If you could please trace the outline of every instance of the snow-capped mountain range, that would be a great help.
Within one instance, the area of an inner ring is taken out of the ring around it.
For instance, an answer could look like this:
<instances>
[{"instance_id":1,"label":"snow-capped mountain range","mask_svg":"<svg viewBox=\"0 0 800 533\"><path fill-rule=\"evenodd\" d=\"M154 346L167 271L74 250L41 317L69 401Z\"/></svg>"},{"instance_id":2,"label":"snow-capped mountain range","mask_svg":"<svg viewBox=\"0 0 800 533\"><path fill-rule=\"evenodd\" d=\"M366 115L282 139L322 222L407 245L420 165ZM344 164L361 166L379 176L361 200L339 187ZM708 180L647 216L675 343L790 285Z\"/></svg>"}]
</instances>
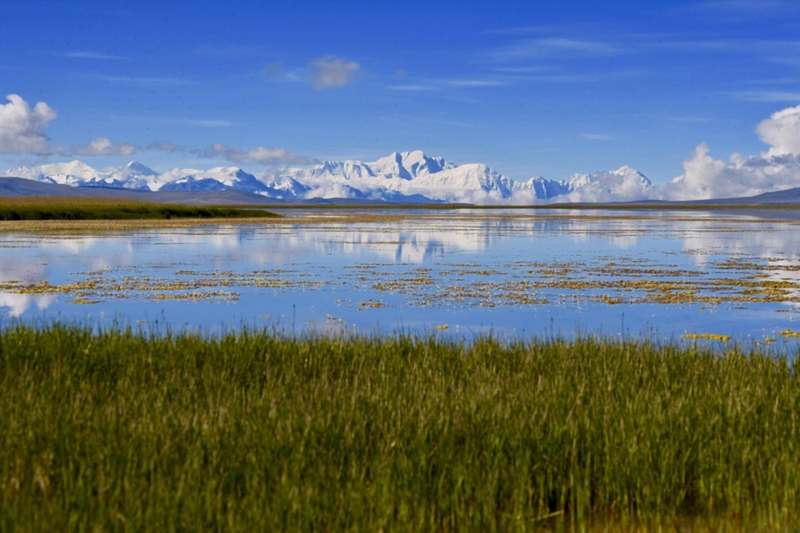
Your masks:
<instances>
[{"instance_id":1,"label":"snow-capped mountain range","mask_svg":"<svg viewBox=\"0 0 800 533\"><path fill-rule=\"evenodd\" d=\"M218 167L207 170L177 168L161 173L135 161L118 168L97 170L80 161L10 169L4 175L79 187L99 187L151 191L236 190L253 193L278 200L340 199L419 203L434 202L488 204L523 204L547 202L598 202L639 200L651 197L656 189L644 175L626 166L614 171L574 175L560 182L537 176L525 182L516 181L482 164L455 164L438 157L430 157L419 151L392 154L373 162L347 161L328 161L309 167L275 168L259 174L251 174L237 167Z\"/></svg>"}]
</instances>

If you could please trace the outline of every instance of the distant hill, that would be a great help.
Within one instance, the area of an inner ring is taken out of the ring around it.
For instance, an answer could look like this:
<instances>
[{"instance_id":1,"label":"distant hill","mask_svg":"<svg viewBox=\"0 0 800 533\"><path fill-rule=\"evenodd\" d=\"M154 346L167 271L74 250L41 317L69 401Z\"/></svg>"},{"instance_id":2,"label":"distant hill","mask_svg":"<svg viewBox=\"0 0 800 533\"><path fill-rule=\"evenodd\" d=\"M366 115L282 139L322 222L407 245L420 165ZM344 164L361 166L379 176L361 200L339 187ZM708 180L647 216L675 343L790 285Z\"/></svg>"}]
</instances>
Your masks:
<instances>
[{"instance_id":1,"label":"distant hill","mask_svg":"<svg viewBox=\"0 0 800 533\"><path fill-rule=\"evenodd\" d=\"M700 200L681 203L688 203L700 205L800 205L800 187L783 190L764 193L755 196L739 198L712 199L710 200Z\"/></svg>"}]
</instances>

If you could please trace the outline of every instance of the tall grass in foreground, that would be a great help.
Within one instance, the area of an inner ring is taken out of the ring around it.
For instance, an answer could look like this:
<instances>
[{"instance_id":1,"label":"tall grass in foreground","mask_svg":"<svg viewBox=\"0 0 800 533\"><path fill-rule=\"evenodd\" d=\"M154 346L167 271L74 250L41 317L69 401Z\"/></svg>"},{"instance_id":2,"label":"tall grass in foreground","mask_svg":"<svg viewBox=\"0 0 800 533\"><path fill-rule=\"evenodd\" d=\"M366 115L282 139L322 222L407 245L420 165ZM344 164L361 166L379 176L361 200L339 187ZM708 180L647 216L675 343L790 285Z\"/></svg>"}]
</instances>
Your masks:
<instances>
[{"instance_id":1,"label":"tall grass in foreground","mask_svg":"<svg viewBox=\"0 0 800 533\"><path fill-rule=\"evenodd\" d=\"M150 338L120 329L93 335L90 328L56 325L34 328L13 325L0 333L0 530L354 530L417 530L652 529L660 528L797 530L800 525L800 385L787 360L734 347L717 354L704 348L591 338L504 343L489 339L464 343L406 336L292 339L249 330L216 337L176 334Z\"/></svg>"}]
</instances>

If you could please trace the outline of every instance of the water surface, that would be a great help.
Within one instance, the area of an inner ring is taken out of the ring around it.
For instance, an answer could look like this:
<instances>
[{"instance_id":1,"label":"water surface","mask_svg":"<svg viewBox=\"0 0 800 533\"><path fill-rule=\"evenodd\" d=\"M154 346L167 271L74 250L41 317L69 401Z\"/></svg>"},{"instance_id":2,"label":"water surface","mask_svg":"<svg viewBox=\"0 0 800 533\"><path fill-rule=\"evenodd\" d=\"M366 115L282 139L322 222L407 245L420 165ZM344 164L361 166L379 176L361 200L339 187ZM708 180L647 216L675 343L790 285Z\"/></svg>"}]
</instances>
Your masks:
<instances>
[{"instance_id":1,"label":"water surface","mask_svg":"<svg viewBox=\"0 0 800 533\"><path fill-rule=\"evenodd\" d=\"M51 233L0 232L0 319L35 323L55 319L105 324L153 326L214 332L243 326L272 327L291 332L335 331L432 333L469 337L489 333L505 336L573 335L577 332L677 338L687 333L732 335L735 339L771 340L797 325L800 284L800 236L794 212L477 210L386 212L386 219L358 221L357 213L337 210L318 223L225 225L113 232Z\"/></svg>"}]
</instances>

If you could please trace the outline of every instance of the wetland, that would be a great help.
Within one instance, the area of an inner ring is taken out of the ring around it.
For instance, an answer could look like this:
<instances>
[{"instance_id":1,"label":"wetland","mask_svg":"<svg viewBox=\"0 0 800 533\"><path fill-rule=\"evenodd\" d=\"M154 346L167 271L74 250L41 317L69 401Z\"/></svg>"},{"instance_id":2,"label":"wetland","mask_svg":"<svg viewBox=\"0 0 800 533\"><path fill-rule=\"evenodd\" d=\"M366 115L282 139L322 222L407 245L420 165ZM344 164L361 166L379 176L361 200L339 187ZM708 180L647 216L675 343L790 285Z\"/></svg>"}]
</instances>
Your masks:
<instances>
[{"instance_id":1,"label":"wetland","mask_svg":"<svg viewBox=\"0 0 800 533\"><path fill-rule=\"evenodd\" d=\"M53 226L25 232L23 225L0 227L0 308L4 321L38 322L56 319L102 324L160 326L211 332L246 326L296 333L439 333L468 339L488 334L510 337L573 335L578 332L616 336L788 342L800 316L800 245L797 210L526 210L448 209L315 209L282 209L280 219L189 222L161 227Z\"/></svg>"},{"instance_id":2,"label":"wetland","mask_svg":"<svg viewBox=\"0 0 800 533\"><path fill-rule=\"evenodd\" d=\"M795 210L643 210L335 209L281 209L281 218L214 220L0 222L0 484L0 530L158 530L295 531L339 530L640 531L795 531L800 523L799 389L797 367L800 240Z\"/></svg>"}]
</instances>

